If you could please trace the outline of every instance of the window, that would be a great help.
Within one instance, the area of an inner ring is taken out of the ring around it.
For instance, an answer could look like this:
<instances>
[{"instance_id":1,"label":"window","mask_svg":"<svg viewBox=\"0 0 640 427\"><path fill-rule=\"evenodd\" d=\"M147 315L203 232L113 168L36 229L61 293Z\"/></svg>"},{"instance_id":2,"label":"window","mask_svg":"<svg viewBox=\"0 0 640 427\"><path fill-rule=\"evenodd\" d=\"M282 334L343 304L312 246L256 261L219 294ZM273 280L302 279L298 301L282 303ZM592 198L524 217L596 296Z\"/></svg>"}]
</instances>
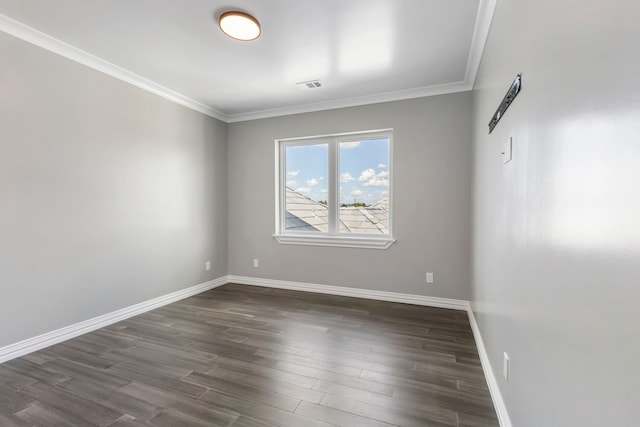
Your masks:
<instances>
[{"instance_id":1,"label":"window","mask_svg":"<svg viewBox=\"0 0 640 427\"><path fill-rule=\"evenodd\" d=\"M276 140L277 160L277 198L276 231L274 236L280 243L386 249L393 243L391 215L392 211L391 196L392 130L384 130L314 137Z\"/></svg>"}]
</instances>

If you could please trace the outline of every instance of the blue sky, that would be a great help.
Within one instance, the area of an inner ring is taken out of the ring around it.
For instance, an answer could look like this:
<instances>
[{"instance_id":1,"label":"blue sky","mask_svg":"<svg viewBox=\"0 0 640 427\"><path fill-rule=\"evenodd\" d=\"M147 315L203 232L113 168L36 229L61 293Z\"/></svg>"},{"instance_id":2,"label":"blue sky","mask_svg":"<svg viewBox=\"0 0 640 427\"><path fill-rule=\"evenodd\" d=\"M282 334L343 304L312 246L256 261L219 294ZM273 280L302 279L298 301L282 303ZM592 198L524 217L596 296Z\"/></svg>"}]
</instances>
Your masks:
<instances>
[{"instance_id":1,"label":"blue sky","mask_svg":"<svg viewBox=\"0 0 640 427\"><path fill-rule=\"evenodd\" d=\"M371 204L388 197L389 183L388 167L389 161L389 139L370 140L341 143L339 151L340 193L340 203L351 203L355 201ZM312 145L290 146L286 147L286 176L287 186L315 200L326 200L328 188L328 146L324 144Z\"/></svg>"}]
</instances>

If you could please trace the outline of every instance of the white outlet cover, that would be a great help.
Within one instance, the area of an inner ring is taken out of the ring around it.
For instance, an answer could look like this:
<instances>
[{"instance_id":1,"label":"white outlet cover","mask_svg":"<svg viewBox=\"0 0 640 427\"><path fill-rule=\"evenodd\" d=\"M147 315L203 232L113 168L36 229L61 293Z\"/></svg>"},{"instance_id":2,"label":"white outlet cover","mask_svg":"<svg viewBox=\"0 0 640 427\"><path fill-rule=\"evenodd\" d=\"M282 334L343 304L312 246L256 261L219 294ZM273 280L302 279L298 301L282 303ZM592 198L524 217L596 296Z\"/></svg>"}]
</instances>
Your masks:
<instances>
[{"instance_id":1,"label":"white outlet cover","mask_svg":"<svg viewBox=\"0 0 640 427\"><path fill-rule=\"evenodd\" d=\"M212 262L208 261L205 263L205 267L206 271L209 271L211 268L211 263Z\"/></svg>"},{"instance_id":2,"label":"white outlet cover","mask_svg":"<svg viewBox=\"0 0 640 427\"><path fill-rule=\"evenodd\" d=\"M512 159L512 137L510 137L508 141L504 144L503 149L502 156L503 154L503 163L505 164L511 161Z\"/></svg>"},{"instance_id":3,"label":"white outlet cover","mask_svg":"<svg viewBox=\"0 0 640 427\"><path fill-rule=\"evenodd\" d=\"M258 268L259 266L259 260L257 259L253 259L253 267Z\"/></svg>"},{"instance_id":4,"label":"white outlet cover","mask_svg":"<svg viewBox=\"0 0 640 427\"><path fill-rule=\"evenodd\" d=\"M505 352L503 354L503 376L504 378L508 383L509 379L510 363L510 359L509 355Z\"/></svg>"},{"instance_id":5,"label":"white outlet cover","mask_svg":"<svg viewBox=\"0 0 640 427\"><path fill-rule=\"evenodd\" d=\"M434 283L434 277L433 273L429 272L427 272L426 275L426 283Z\"/></svg>"}]
</instances>

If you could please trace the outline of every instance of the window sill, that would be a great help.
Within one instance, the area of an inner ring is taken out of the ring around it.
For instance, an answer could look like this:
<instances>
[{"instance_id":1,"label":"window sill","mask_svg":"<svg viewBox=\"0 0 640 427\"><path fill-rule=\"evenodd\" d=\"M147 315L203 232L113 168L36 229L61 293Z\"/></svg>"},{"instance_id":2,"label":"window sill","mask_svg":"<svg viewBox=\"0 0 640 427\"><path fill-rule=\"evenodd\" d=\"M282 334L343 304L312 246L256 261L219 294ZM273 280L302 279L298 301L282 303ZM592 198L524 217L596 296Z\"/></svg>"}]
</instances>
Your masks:
<instances>
[{"instance_id":1,"label":"window sill","mask_svg":"<svg viewBox=\"0 0 640 427\"><path fill-rule=\"evenodd\" d=\"M316 246L342 247L353 248L381 249L383 250L389 248L395 241L395 239L389 238L352 237L342 236L328 236L326 235L320 236L284 234L274 234L273 237L281 244Z\"/></svg>"}]
</instances>

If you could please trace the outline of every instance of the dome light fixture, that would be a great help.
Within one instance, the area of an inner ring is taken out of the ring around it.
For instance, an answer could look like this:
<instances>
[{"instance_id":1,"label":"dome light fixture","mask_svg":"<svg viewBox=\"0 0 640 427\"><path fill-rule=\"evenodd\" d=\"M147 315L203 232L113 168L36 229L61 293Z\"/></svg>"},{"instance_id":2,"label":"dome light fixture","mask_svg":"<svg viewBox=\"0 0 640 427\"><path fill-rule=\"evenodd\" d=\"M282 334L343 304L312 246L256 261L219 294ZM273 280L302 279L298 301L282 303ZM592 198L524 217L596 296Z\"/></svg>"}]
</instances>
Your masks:
<instances>
[{"instance_id":1,"label":"dome light fixture","mask_svg":"<svg viewBox=\"0 0 640 427\"><path fill-rule=\"evenodd\" d=\"M259 22L252 16L246 13L238 11L230 11L222 14L219 19L219 27L226 35L234 39L244 41L251 41L257 39L261 33L261 28Z\"/></svg>"}]
</instances>

